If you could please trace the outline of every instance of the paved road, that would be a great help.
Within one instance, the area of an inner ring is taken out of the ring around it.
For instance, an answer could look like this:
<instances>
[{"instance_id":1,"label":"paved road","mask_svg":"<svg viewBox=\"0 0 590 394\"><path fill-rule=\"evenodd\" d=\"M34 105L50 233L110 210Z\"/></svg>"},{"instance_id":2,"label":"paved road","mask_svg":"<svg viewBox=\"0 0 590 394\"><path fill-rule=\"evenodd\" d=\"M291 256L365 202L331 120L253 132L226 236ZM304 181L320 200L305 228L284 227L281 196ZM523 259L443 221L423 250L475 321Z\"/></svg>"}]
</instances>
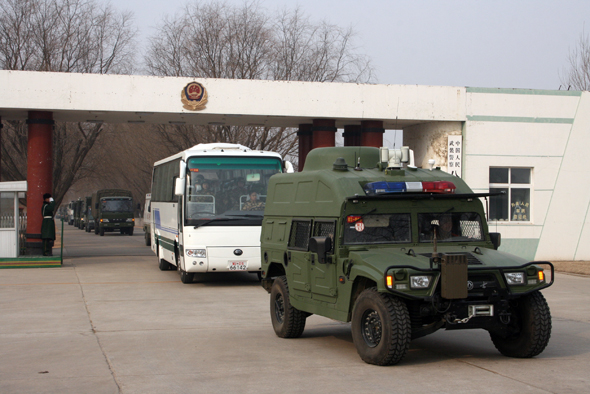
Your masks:
<instances>
[{"instance_id":1,"label":"paved road","mask_svg":"<svg viewBox=\"0 0 590 394\"><path fill-rule=\"evenodd\" d=\"M286 340L275 337L269 318L269 296L258 284L254 275L241 273L201 276L191 285L182 284L175 272L160 272L155 258L144 244L140 227L133 237L110 234L100 237L66 226L65 241L66 260L63 268L0 270L0 393L342 393L386 392L407 393L590 393L590 278L558 274L554 286L544 291L553 314L553 331L550 343L541 355L533 359L512 359L501 356L494 348L487 333L482 330L439 332L412 342L409 353L400 365L390 367L377 367L363 363L356 353L350 333L350 325L315 316L310 317L302 338Z\"/></svg>"}]
</instances>

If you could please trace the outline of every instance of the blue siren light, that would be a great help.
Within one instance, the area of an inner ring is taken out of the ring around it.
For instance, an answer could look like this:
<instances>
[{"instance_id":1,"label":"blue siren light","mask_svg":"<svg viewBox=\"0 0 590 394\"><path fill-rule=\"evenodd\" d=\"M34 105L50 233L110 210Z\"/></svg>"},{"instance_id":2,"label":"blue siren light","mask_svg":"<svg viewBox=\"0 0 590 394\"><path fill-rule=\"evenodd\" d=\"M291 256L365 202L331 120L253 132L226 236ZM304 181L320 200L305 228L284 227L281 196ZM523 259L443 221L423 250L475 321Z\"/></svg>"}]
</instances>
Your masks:
<instances>
[{"instance_id":1,"label":"blue siren light","mask_svg":"<svg viewBox=\"0 0 590 394\"><path fill-rule=\"evenodd\" d=\"M374 195L397 193L413 192L422 193L430 193L451 194L455 192L456 187L452 182L446 181L422 182L393 182L380 181L376 182L372 182L368 183L364 186L364 190L367 196Z\"/></svg>"}]
</instances>

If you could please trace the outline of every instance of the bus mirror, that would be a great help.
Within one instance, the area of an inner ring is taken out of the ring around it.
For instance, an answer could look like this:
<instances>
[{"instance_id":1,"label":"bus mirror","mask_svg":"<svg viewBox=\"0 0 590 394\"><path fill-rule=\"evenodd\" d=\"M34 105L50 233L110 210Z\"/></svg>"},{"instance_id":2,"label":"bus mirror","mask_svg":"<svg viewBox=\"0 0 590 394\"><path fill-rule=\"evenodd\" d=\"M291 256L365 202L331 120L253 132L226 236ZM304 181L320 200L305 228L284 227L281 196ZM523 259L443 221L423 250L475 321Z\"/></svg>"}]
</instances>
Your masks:
<instances>
[{"instance_id":1,"label":"bus mirror","mask_svg":"<svg viewBox=\"0 0 590 394\"><path fill-rule=\"evenodd\" d=\"M184 179L186 175L186 162L185 162L181 160L179 166L179 178L180 178Z\"/></svg>"},{"instance_id":2,"label":"bus mirror","mask_svg":"<svg viewBox=\"0 0 590 394\"><path fill-rule=\"evenodd\" d=\"M183 177L179 177L181 178L176 178L175 185L175 195L177 196L181 196L184 194L185 184L185 178Z\"/></svg>"},{"instance_id":3,"label":"bus mirror","mask_svg":"<svg viewBox=\"0 0 590 394\"><path fill-rule=\"evenodd\" d=\"M284 161L284 168L286 173L294 173L294 168L291 162L287 161Z\"/></svg>"},{"instance_id":4,"label":"bus mirror","mask_svg":"<svg viewBox=\"0 0 590 394\"><path fill-rule=\"evenodd\" d=\"M148 205L148 209L147 207L149 213L150 211L151 213L151 205Z\"/></svg>"}]
</instances>

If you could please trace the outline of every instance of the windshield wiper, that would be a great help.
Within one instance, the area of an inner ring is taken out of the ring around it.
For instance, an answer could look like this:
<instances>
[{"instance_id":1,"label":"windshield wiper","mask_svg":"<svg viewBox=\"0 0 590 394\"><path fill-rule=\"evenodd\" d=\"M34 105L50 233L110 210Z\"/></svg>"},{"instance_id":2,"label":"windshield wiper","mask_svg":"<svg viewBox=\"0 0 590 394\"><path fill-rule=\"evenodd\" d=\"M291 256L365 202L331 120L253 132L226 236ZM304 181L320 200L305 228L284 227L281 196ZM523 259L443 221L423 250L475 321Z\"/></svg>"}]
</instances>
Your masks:
<instances>
[{"instance_id":1,"label":"windshield wiper","mask_svg":"<svg viewBox=\"0 0 590 394\"><path fill-rule=\"evenodd\" d=\"M242 217L247 218L245 217L256 218L263 218L263 215L247 214L230 214L226 216L238 217Z\"/></svg>"},{"instance_id":2,"label":"windshield wiper","mask_svg":"<svg viewBox=\"0 0 590 394\"><path fill-rule=\"evenodd\" d=\"M372 213L376 211L377 209L378 208L373 208L373 209L368 212L367 212L363 214L359 215L358 219L357 219L353 222L351 223L355 223L362 219L364 216Z\"/></svg>"}]
</instances>

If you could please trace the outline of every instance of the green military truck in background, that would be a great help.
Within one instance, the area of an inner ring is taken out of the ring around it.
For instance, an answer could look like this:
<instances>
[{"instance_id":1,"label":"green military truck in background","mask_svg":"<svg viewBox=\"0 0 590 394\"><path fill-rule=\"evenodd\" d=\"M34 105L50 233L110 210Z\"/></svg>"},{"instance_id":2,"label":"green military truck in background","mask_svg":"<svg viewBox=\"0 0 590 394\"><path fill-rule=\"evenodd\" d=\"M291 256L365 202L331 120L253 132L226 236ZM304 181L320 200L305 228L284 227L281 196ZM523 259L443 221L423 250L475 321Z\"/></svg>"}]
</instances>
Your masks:
<instances>
[{"instance_id":1,"label":"green military truck in background","mask_svg":"<svg viewBox=\"0 0 590 394\"><path fill-rule=\"evenodd\" d=\"M489 193L474 193L462 179L435 168L429 170L414 167L409 149L394 150L365 147L316 148L308 154L303 172L292 174L276 174L270 180L261 235L262 285L271 294L270 307L271 321L276 334L284 338L298 337L303 333L307 316L315 314L351 324L353 342L361 358L369 364L390 365L398 363L408 352L410 341L442 329L486 329L499 352L510 357L526 358L538 355L545 349L551 335L551 317L548 305L540 291L553 283L553 265L548 262L530 262L497 250L501 241L500 234L489 232L481 199L489 197Z\"/></svg>"},{"instance_id":2,"label":"green military truck in background","mask_svg":"<svg viewBox=\"0 0 590 394\"><path fill-rule=\"evenodd\" d=\"M134 205L131 191L120 189L103 189L92 194L92 206L94 210L93 214L95 222L94 233L103 236L105 232L111 232L118 230L122 234L133 235L135 222L134 215Z\"/></svg>"},{"instance_id":3,"label":"green military truck in background","mask_svg":"<svg viewBox=\"0 0 590 394\"><path fill-rule=\"evenodd\" d=\"M79 229L82 221L83 209L83 202L81 198L77 198L79 199L73 202L73 226Z\"/></svg>"},{"instance_id":4,"label":"green military truck in background","mask_svg":"<svg viewBox=\"0 0 590 394\"><path fill-rule=\"evenodd\" d=\"M93 231L95 226L94 217L92 214L92 196L88 196L84 198L84 206L83 221L84 225L83 229L87 232Z\"/></svg>"}]
</instances>

